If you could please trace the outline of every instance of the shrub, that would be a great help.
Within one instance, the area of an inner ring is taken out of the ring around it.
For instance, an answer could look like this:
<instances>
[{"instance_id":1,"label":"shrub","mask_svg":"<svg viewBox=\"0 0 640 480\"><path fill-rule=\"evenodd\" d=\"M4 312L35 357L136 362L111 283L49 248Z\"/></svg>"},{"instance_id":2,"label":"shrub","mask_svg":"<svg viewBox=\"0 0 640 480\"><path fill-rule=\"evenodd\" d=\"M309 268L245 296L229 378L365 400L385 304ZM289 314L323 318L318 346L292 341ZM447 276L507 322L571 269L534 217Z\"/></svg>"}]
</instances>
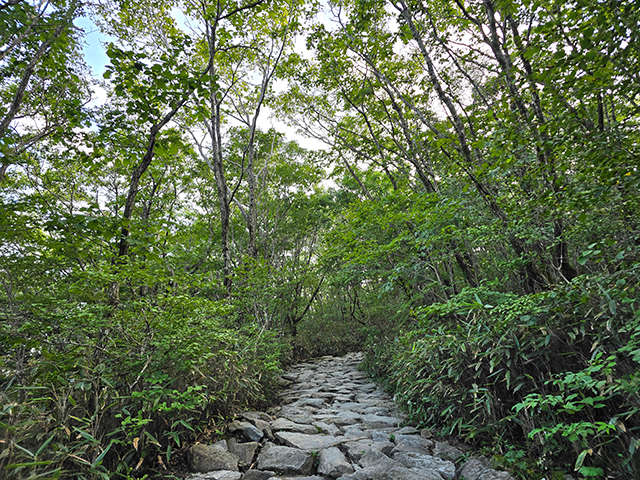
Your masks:
<instances>
[{"instance_id":1,"label":"shrub","mask_svg":"<svg viewBox=\"0 0 640 480\"><path fill-rule=\"evenodd\" d=\"M233 410L241 407L264 405L276 389L274 378L289 353L288 344L272 333L250 324L236 329L227 304L185 295L167 294L123 303L118 310L77 302L42 302L19 317L12 316L0 332L3 348L0 370L0 439L3 443L0 467L10 478L61 477L125 478L152 469L169 468L185 443L216 429Z\"/></svg>"},{"instance_id":2,"label":"shrub","mask_svg":"<svg viewBox=\"0 0 640 480\"><path fill-rule=\"evenodd\" d=\"M584 477L610 476L624 478L640 475L640 461L636 452L640 424L638 417L640 384L637 373L640 360L640 316L635 306L638 288L638 265L614 275L582 277L543 293L520 296L489 291L485 288L466 289L448 302L418 309L419 324L416 329L398 335L393 343L370 339L365 365L371 372L382 377L413 420L425 426L442 428L446 434L460 435L479 445L498 445L498 451L514 446L526 450L542 469L563 468L577 471Z\"/></svg>"}]
</instances>

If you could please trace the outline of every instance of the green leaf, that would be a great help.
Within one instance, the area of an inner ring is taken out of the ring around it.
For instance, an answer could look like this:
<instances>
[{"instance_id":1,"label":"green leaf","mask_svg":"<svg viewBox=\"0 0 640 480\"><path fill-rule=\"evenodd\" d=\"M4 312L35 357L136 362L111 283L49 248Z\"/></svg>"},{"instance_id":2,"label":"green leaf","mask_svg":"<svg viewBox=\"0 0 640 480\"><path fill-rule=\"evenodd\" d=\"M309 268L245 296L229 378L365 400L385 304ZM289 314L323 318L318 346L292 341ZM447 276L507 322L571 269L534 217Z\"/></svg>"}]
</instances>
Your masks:
<instances>
[{"instance_id":1,"label":"green leaf","mask_svg":"<svg viewBox=\"0 0 640 480\"><path fill-rule=\"evenodd\" d=\"M591 454L591 450L590 449L588 450L583 450L578 456L575 463L574 470L577 471L580 469L584 461L587 454Z\"/></svg>"},{"instance_id":2,"label":"green leaf","mask_svg":"<svg viewBox=\"0 0 640 480\"><path fill-rule=\"evenodd\" d=\"M579 469L579 473L584 476L587 477L596 477L603 476L604 472L602 468L594 467L590 467L584 466Z\"/></svg>"},{"instance_id":3,"label":"green leaf","mask_svg":"<svg viewBox=\"0 0 640 480\"><path fill-rule=\"evenodd\" d=\"M102 460L105 456L115 441L113 439L109 444L104 450L94 461L91 466L94 468L101 463Z\"/></svg>"}]
</instances>

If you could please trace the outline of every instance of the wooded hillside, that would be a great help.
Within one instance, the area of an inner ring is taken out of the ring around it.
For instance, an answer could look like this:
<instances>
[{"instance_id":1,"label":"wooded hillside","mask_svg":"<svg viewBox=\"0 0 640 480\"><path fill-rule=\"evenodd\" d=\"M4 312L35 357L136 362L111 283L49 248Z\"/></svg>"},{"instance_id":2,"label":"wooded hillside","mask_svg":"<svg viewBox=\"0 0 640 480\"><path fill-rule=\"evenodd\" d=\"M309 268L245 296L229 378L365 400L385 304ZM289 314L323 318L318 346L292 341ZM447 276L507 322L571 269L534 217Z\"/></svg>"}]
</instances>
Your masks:
<instances>
[{"instance_id":1,"label":"wooded hillside","mask_svg":"<svg viewBox=\"0 0 640 480\"><path fill-rule=\"evenodd\" d=\"M634 0L360 0L305 2L297 0L49 1L7 0L0 7L0 478L167 478L180 467L186 445L218 435L237 408L268 405L278 388L276 378L282 367L300 358L364 350L366 370L383 381L417 425L472 443L520 479L633 478L640 476L640 312L640 189L640 9ZM102 33L109 62L102 78L94 78L82 48L86 32L73 24L90 17Z\"/></svg>"}]
</instances>

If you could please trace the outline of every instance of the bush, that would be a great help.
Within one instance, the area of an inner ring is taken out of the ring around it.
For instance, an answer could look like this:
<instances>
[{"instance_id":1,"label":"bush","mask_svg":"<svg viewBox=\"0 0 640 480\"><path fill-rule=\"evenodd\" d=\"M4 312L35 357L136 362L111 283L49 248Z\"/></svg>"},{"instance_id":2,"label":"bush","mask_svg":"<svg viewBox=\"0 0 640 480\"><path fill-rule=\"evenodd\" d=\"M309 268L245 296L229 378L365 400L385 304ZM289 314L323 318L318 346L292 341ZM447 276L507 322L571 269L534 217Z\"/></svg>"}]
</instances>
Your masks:
<instances>
[{"instance_id":1,"label":"bush","mask_svg":"<svg viewBox=\"0 0 640 480\"><path fill-rule=\"evenodd\" d=\"M123 303L117 310L75 302L42 301L19 317L9 315L0 332L3 348L0 369L0 438L4 446L0 455L0 467L10 478L61 477L123 478L174 465L184 444L221 427L225 416L240 407L265 405L277 388L274 378L289 355L288 344L272 333L248 324L237 330L232 322L227 304L185 295L167 294Z\"/></svg>"},{"instance_id":2,"label":"bush","mask_svg":"<svg viewBox=\"0 0 640 480\"><path fill-rule=\"evenodd\" d=\"M640 315L635 307L638 288L638 270L636 266L613 275L575 278L573 282L542 293L520 296L489 291L485 288L466 289L446 303L418 309L419 326L414 330L401 334L392 342L370 339L365 364L370 372L384 378L391 391L407 410L412 420L424 426L441 428L446 434L459 435L478 445L497 446L496 452L525 449L529 457L536 460L541 470L559 468L578 471L583 477L631 478L640 475L640 460L636 452L640 427L639 412Z\"/></svg>"}]
</instances>

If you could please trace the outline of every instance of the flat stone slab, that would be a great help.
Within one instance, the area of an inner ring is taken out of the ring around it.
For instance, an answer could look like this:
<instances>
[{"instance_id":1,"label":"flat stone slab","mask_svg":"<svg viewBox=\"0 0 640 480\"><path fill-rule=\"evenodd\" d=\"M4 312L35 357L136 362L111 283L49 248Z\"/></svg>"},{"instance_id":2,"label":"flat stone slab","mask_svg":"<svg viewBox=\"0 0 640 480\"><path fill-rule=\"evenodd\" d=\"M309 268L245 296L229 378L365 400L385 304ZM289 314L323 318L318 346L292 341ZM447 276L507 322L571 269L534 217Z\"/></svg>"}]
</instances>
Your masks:
<instances>
[{"instance_id":1,"label":"flat stone slab","mask_svg":"<svg viewBox=\"0 0 640 480\"><path fill-rule=\"evenodd\" d=\"M239 458L235 455L225 450L219 446L212 445L196 444L191 447L188 452L188 457L191 468L197 472L207 473L207 472L224 470L229 471L239 471L238 466Z\"/></svg>"},{"instance_id":2,"label":"flat stone slab","mask_svg":"<svg viewBox=\"0 0 640 480\"><path fill-rule=\"evenodd\" d=\"M319 462L317 472L335 478L337 478L343 475L352 473L354 472L354 468L348 461L343 453L336 447L331 447L320 451L319 458Z\"/></svg>"},{"instance_id":3,"label":"flat stone slab","mask_svg":"<svg viewBox=\"0 0 640 480\"><path fill-rule=\"evenodd\" d=\"M275 434L276 439L290 447L296 448L307 451L319 451L325 448L337 445L342 439L328 435L311 435L293 432L286 432L282 431Z\"/></svg>"},{"instance_id":4,"label":"flat stone slab","mask_svg":"<svg viewBox=\"0 0 640 480\"><path fill-rule=\"evenodd\" d=\"M416 468L422 470L427 470L437 472L444 480L451 480L455 477L456 468L454 463L450 461L442 459L438 457L409 452L401 452L393 455L393 459L399 462L408 468Z\"/></svg>"},{"instance_id":5,"label":"flat stone slab","mask_svg":"<svg viewBox=\"0 0 640 480\"><path fill-rule=\"evenodd\" d=\"M311 454L300 449L283 446L270 445L262 449L258 456L257 466L259 470L267 470L281 472L287 474L298 474L307 475L312 472L314 458Z\"/></svg>"},{"instance_id":6,"label":"flat stone slab","mask_svg":"<svg viewBox=\"0 0 640 480\"><path fill-rule=\"evenodd\" d=\"M214 471L203 473L195 474L188 477L187 476L187 480L240 480L242 477L242 473L235 471L229 471L223 470L221 471Z\"/></svg>"},{"instance_id":7,"label":"flat stone slab","mask_svg":"<svg viewBox=\"0 0 640 480\"><path fill-rule=\"evenodd\" d=\"M372 428L397 427L403 420L402 418L370 414L366 414L361 417L362 423L371 427Z\"/></svg>"},{"instance_id":8,"label":"flat stone slab","mask_svg":"<svg viewBox=\"0 0 640 480\"><path fill-rule=\"evenodd\" d=\"M277 432L282 431L288 431L307 434L318 434L319 432L315 426L307 424L299 424L285 418L281 417L271 423L271 427L273 431Z\"/></svg>"},{"instance_id":9,"label":"flat stone slab","mask_svg":"<svg viewBox=\"0 0 640 480\"><path fill-rule=\"evenodd\" d=\"M394 446L391 442L375 442L371 440L359 440L357 441L344 443L344 447L349 458L354 462L358 462L368 450L372 449L381 452L386 455L386 454L390 453Z\"/></svg>"}]
</instances>

